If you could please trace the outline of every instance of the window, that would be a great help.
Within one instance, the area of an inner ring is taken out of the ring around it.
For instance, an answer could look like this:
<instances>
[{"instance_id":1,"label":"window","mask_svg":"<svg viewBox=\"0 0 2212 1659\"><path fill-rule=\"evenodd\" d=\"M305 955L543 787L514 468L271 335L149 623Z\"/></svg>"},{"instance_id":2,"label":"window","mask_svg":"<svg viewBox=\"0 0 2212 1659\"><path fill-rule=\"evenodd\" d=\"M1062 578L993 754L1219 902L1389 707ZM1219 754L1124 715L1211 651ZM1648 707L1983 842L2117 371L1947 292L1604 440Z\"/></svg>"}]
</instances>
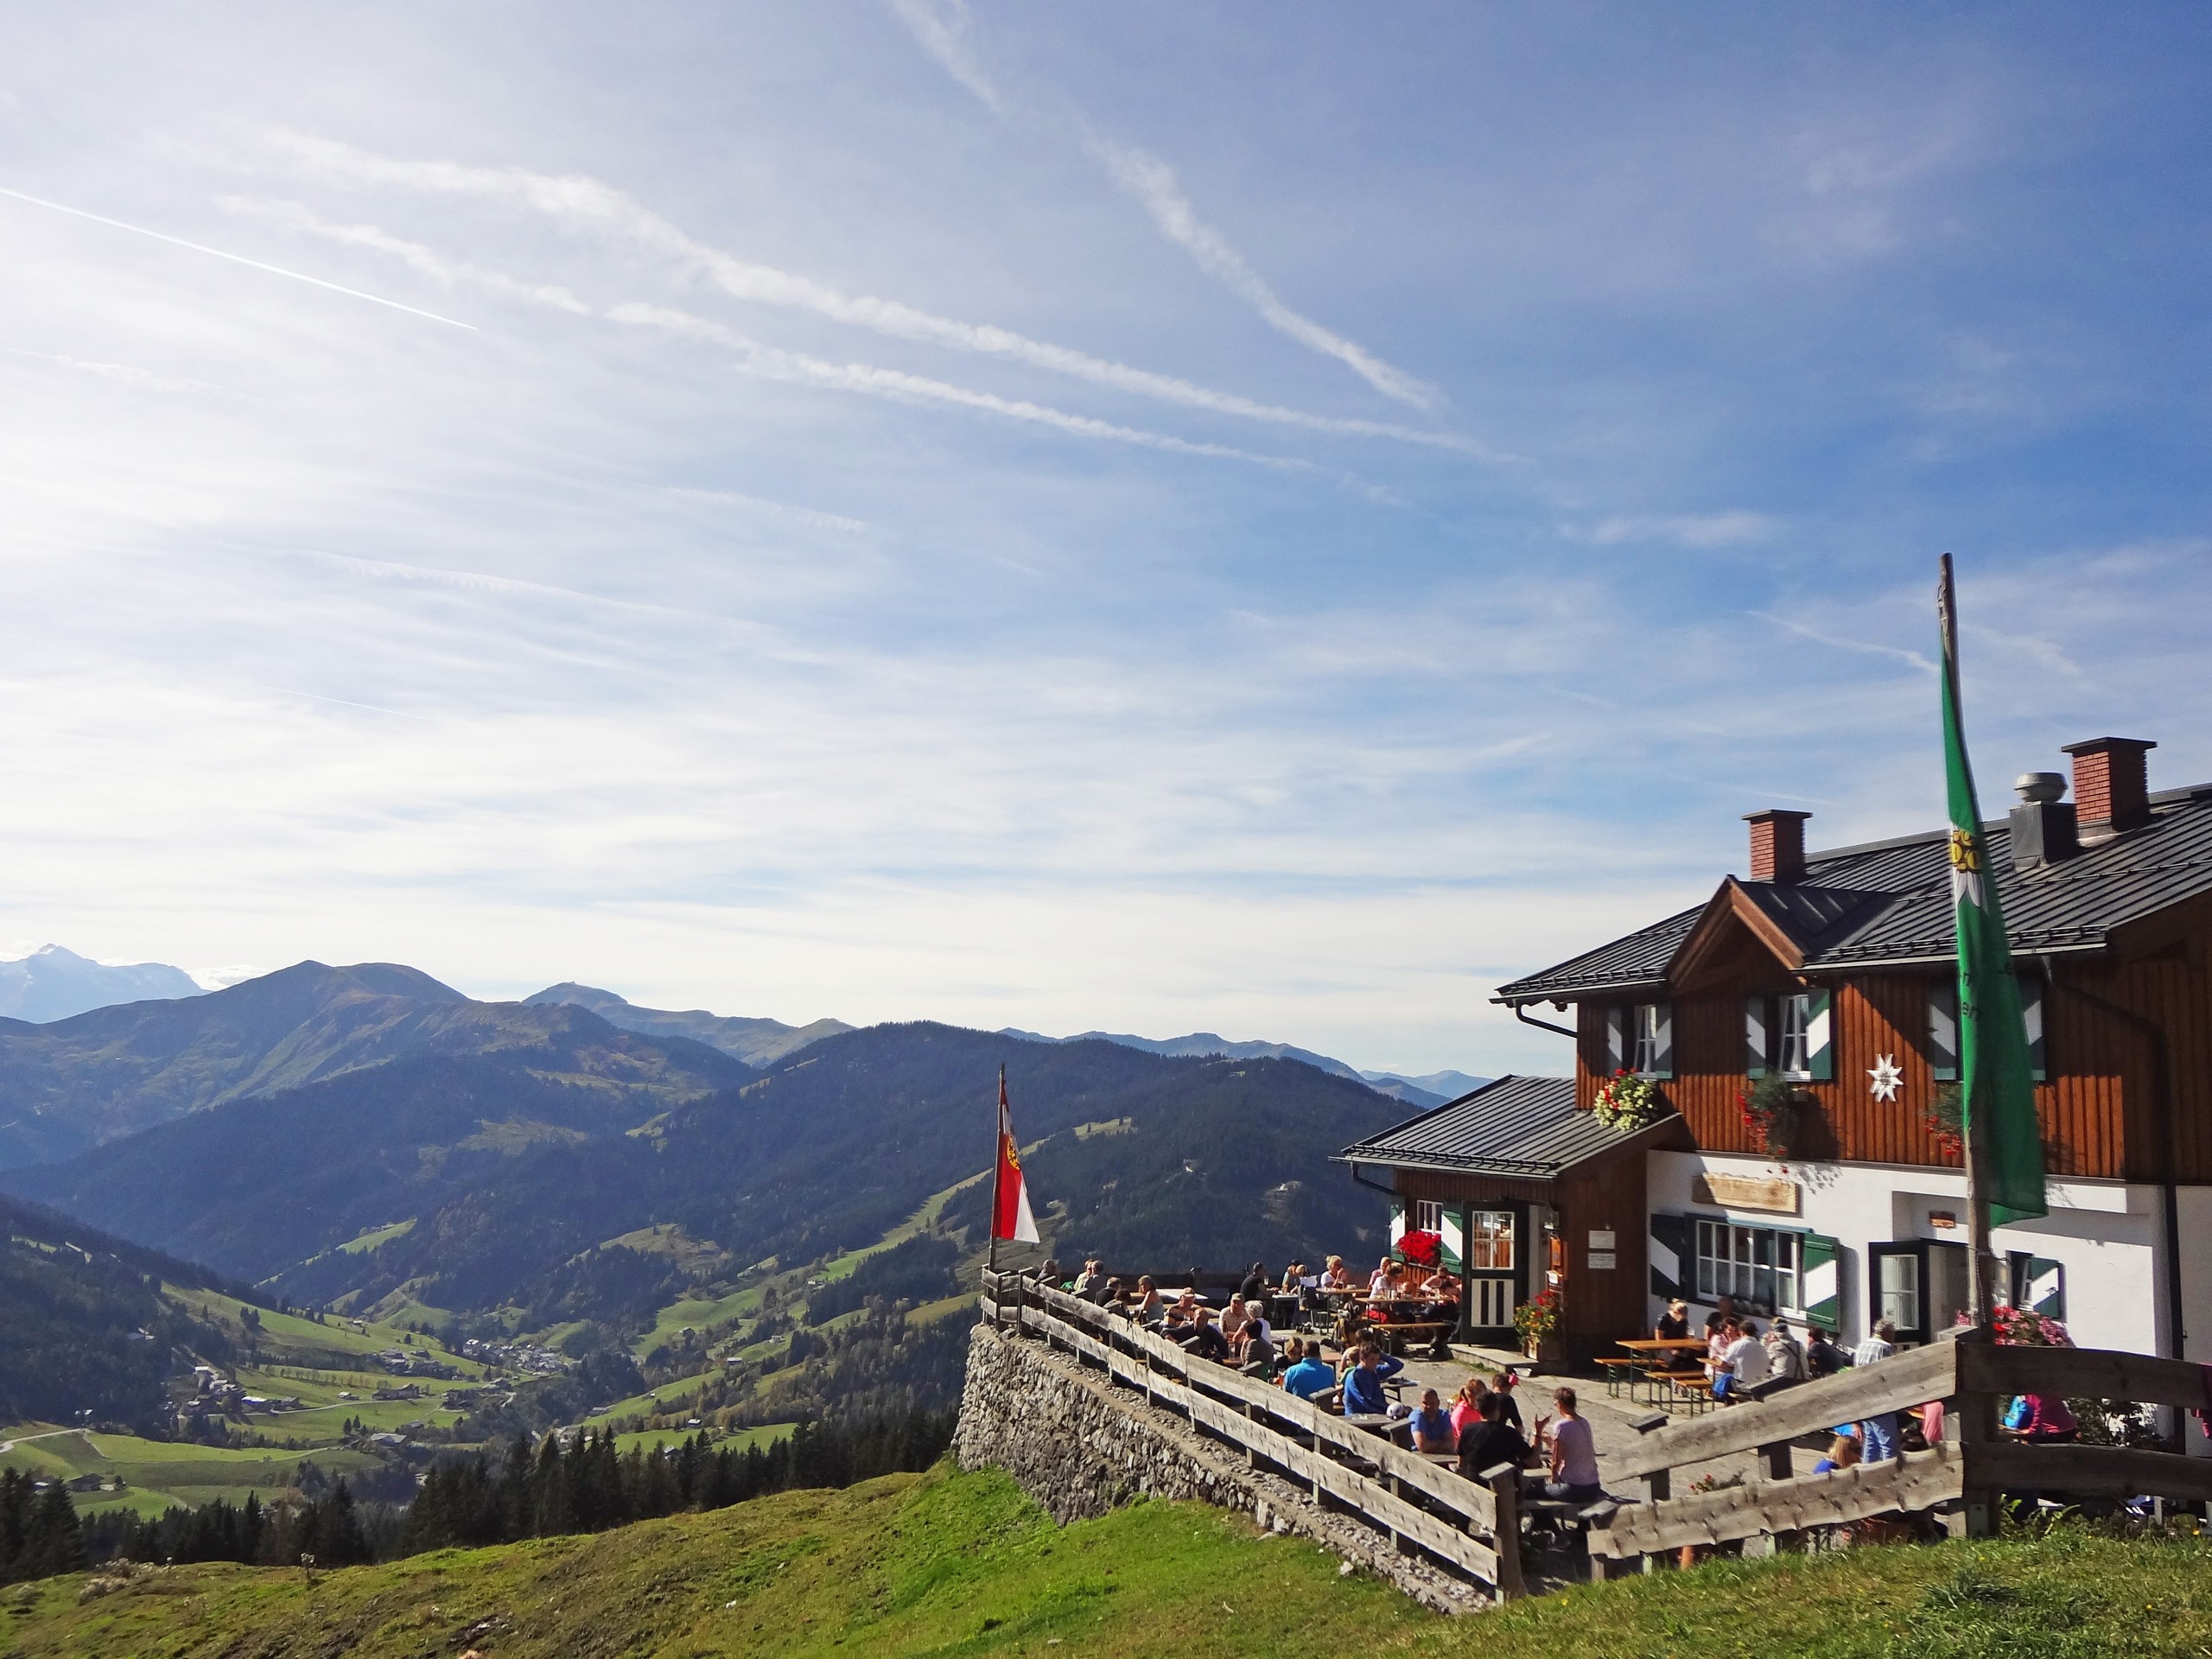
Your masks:
<instances>
[{"instance_id":1,"label":"window","mask_svg":"<svg viewBox=\"0 0 2212 1659\"><path fill-rule=\"evenodd\" d=\"M1802 994L1780 998L1777 1037L1777 1069L1785 1077L1803 1078L1809 1075L1808 1046L1808 998Z\"/></svg>"},{"instance_id":2,"label":"window","mask_svg":"<svg viewBox=\"0 0 2212 1659\"><path fill-rule=\"evenodd\" d=\"M1664 1002L1623 1007L1617 1006L1605 1009L1605 1069L1608 1075L1625 1069L1647 1077L1667 1078L1673 1077L1671 1007Z\"/></svg>"},{"instance_id":3,"label":"window","mask_svg":"<svg viewBox=\"0 0 2212 1659\"><path fill-rule=\"evenodd\" d=\"M1834 1079L1834 1057L1831 1039L1832 993L1821 988L1776 998L1772 1026L1772 1058L1775 1071L1792 1081L1826 1081ZM1754 1022L1747 1014L1747 1045Z\"/></svg>"},{"instance_id":4,"label":"window","mask_svg":"<svg viewBox=\"0 0 2212 1659\"><path fill-rule=\"evenodd\" d=\"M1933 982L1929 986L1927 1009L1928 1039L1927 1053L1931 1077L1937 1081L1956 1081L1958 1074L1957 988L1955 979Z\"/></svg>"},{"instance_id":5,"label":"window","mask_svg":"<svg viewBox=\"0 0 2212 1659\"><path fill-rule=\"evenodd\" d=\"M1507 1271L1514 1267L1514 1215L1512 1211L1471 1211L1467 1216L1467 1248L1465 1260L1468 1270Z\"/></svg>"},{"instance_id":6,"label":"window","mask_svg":"<svg viewBox=\"0 0 2212 1659\"><path fill-rule=\"evenodd\" d=\"M1724 1294L1732 1297L1741 1310L1770 1317L1779 1312L1802 1314L1801 1234L1697 1217L1695 1221L1695 1300L1710 1304Z\"/></svg>"},{"instance_id":7,"label":"window","mask_svg":"<svg viewBox=\"0 0 2212 1659\"><path fill-rule=\"evenodd\" d=\"M1929 988L1927 1052L1932 1077L1938 1081L1956 1081L1959 1077L1959 1045L1956 981L1946 979L1932 982ZM2047 1078L2044 981L2037 976L2024 974L2018 977L2022 1015L2030 1050L2031 1074L2034 1081L2042 1082Z\"/></svg>"},{"instance_id":8,"label":"window","mask_svg":"<svg viewBox=\"0 0 2212 1659\"><path fill-rule=\"evenodd\" d=\"M1649 1074L1657 1070L1660 1050L1660 1010L1657 1005L1645 1004L1635 1007L1635 1043L1632 1069L1639 1073Z\"/></svg>"},{"instance_id":9,"label":"window","mask_svg":"<svg viewBox=\"0 0 2212 1659\"><path fill-rule=\"evenodd\" d=\"M2066 1316L2063 1264L2053 1260L2037 1257L2027 1252L2009 1252L2010 1306L2063 1322Z\"/></svg>"},{"instance_id":10,"label":"window","mask_svg":"<svg viewBox=\"0 0 2212 1659\"><path fill-rule=\"evenodd\" d=\"M1444 1230L1444 1209L1441 1202L1423 1200L1415 1202L1414 1209L1414 1230L1440 1233Z\"/></svg>"}]
</instances>

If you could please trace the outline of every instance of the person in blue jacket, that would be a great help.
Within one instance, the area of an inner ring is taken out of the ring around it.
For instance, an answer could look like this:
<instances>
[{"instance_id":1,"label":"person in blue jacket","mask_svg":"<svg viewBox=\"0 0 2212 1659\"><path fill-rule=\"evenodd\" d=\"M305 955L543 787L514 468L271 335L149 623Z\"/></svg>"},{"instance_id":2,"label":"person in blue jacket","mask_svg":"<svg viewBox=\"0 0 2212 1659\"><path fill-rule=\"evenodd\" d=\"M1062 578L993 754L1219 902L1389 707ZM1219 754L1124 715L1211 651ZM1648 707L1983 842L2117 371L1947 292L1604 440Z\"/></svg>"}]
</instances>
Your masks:
<instances>
[{"instance_id":1,"label":"person in blue jacket","mask_svg":"<svg viewBox=\"0 0 2212 1659\"><path fill-rule=\"evenodd\" d=\"M1357 1351L1357 1363L1344 1377L1342 1399L1344 1415L1408 1415L1409 1408L1401 1404L1394 1406L1383 1390L1388 1379L1405 1370L1404 1362L1370 1342L1363 1343Z\"/></svg>"}]
</instances>

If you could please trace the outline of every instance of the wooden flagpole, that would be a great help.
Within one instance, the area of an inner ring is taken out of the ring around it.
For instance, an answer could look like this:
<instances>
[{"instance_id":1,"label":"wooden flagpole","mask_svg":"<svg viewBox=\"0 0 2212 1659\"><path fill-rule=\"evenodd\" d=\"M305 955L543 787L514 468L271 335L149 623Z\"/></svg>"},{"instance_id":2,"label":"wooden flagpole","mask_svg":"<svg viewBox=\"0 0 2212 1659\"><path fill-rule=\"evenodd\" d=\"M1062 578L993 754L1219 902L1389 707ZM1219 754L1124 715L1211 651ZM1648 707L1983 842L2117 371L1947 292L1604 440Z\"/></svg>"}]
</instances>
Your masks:
<instances>
[{"instance_id":1,"label":"wooden flagpole","mask_svg":"<svg viewBox=\"0 0 2212 1659\"><path fill-rule=\"evenodd\" d=\"M999 1069L999 1090L994 1115L992 1202L989 1214L988 1270L996 1274L997 1226L1004 1165L1003 1141L1005 1131L1006 1100L1005 1069L1003 1062Z\"/></svg>"},{"instance_id":2,"label":"wooden flagpole","mask_svg":"<svg viewBox=\"0 0 2212 1659\"><path fill-rule=\"evenodd\" d=\"M1962 1096L1961 1108L1969 1223L1969 1300L1974 1325L1986 1331L1993 1326L1996 1315L1996 1262L1991 1236L1991 1217L1986 1175L1986 1139L1980 1103ZM1958 645L1952 558L1948 552L1941 556L1937 597L1947 693L1954 710L1962 710L1958 675ZM1955 1039L1960 1050L1961 1087L1965 1088L1965 1033L1968 1010L1961 996Z\"/></svg>"}]
</instances>

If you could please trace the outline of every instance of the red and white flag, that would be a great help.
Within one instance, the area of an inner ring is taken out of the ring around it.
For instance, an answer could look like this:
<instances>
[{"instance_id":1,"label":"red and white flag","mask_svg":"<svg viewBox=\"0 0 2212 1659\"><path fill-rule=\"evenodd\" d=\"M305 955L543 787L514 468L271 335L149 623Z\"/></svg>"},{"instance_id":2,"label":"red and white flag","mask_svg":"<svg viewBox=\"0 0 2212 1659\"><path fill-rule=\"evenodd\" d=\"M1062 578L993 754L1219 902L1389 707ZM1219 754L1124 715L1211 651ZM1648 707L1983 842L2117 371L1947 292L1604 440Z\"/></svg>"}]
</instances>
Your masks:
<instances>
[{"instance_id":1,"label":"red and white flag","mask_svg":"<svg viewBox=\"0 0 2212 1659\"><path fill-rule=\"evenodd\" d=\"M1040 1243L1020 1161L1018 1147L1012 1129L1004 1070L1001 1068L998 1108L998 1149L991 1238L1033 1243Z\"/></svg>"}]
</instances>

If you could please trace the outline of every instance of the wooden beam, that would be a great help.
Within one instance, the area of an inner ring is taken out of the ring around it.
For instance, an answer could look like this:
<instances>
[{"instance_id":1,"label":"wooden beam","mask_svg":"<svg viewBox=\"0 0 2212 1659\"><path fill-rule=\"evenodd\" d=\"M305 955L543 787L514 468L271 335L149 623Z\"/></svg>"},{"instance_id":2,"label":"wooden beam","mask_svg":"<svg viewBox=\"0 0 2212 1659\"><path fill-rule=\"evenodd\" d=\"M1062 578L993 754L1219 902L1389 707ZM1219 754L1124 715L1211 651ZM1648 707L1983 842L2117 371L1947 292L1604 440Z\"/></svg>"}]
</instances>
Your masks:
<instances>
[{"instance_id":1,"label":"wooden beam","mask_svg":"<svg viewBox=\"0 0 2212 1659\"><path fill-rule=\"evenodd\" d=\"M2212 1500L2212 1459L2192 1458L2161 1452L2073 1444L2038 1445L2018 1441L1998 1441L1967 1449L1971 1484L2005 1492L2044 1491L2066 1494L2160 1497L2187 1501Z\"/></svg>"},{"instance_id":2,"label":"wooden beam","mask_svg":"<svg viewBox=\"0 0 2212 1659\"><path fill-rule=\"evenodd\" d=\"M1613 1474L1624 1479L1741 1452L1755 1452L1764 1446L1956 1394L1960 1344L1937 1343L1830 1377L1804 1383L1758 1402L1717 1409L1695 1419L1652 1432L1615 1458Z\"/></svg>"},{"instance_id":3,"label":"wooden beam","mask_svg":"<svg viewBox=\"0 0 2212 1659\"><path fill-rule=\"evenodd\" d=\"M1707 1544L1848 1522L1889 1511L1924 1510L1960 1496L1965 1479L1965 1453L1949 1446L1874 1464L1745 1487L1727 1488L1656 1503L1626 1506L1616 1514L1608 1528L1591 1529L1589 1544L1593 1555L1623 1557L1675 1550L1685 1545Z\"/></svg>"},{"instance_id":4,"label":"wooden beam","mask_svg":"<svg viewBox=\"0 0 2212 1659\"><path fill-rule=\"evenodd\" d=\"M2205 1369L2196 1363L2168 1359L2124 1351L2048 1348L1962 1343L1958 1388L1962 1392L1999 1394L2036 1393L2064 1397L2088 1397L2212 1410L2212 1389L2208 1389Z\"/></svg>"}]
</instances>

